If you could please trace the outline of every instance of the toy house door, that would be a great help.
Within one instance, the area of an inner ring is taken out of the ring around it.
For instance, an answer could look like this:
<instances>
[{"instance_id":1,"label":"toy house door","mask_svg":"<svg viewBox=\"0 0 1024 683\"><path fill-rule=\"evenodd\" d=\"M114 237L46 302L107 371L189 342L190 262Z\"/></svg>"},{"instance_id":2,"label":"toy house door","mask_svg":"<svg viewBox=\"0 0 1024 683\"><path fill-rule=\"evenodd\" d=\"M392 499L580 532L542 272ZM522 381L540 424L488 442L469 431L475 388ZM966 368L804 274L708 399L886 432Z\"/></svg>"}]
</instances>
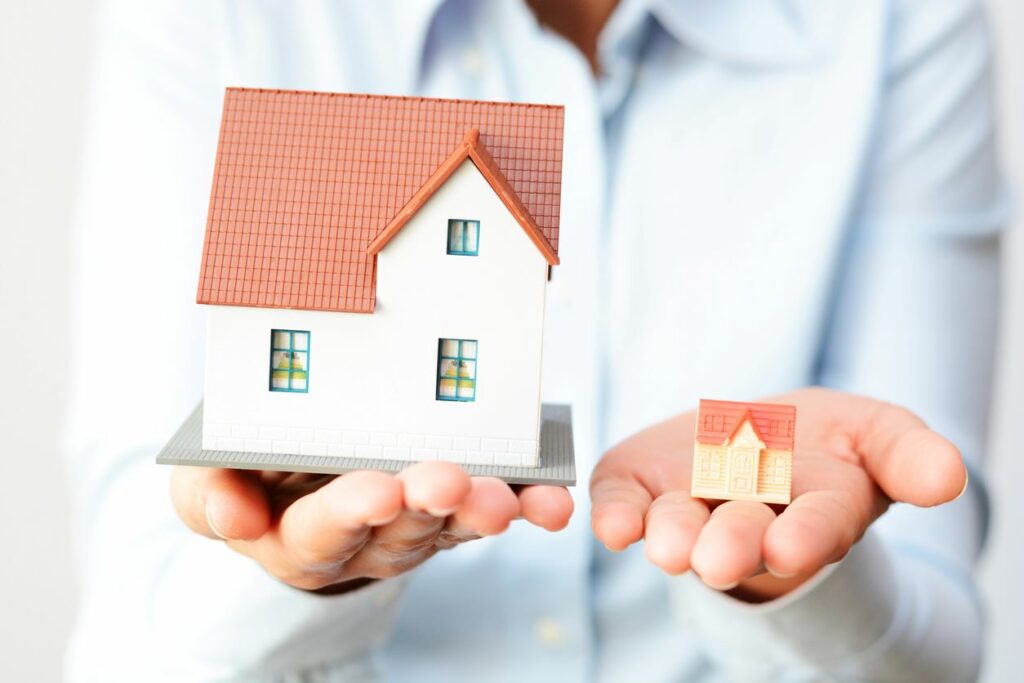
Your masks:
<instances>
[{"instance_id":1,"label":"toy house door","mask_svg":"<svg viewBox=\"0 0 1024 683\"><path fill-rule=\"evenodd\" d=\"M730 470L727 485L728 494L735 496L751 496L755 494L757 465L755 449L748 447L733 447L730 454Z\"/></svg>"}]
</instances>

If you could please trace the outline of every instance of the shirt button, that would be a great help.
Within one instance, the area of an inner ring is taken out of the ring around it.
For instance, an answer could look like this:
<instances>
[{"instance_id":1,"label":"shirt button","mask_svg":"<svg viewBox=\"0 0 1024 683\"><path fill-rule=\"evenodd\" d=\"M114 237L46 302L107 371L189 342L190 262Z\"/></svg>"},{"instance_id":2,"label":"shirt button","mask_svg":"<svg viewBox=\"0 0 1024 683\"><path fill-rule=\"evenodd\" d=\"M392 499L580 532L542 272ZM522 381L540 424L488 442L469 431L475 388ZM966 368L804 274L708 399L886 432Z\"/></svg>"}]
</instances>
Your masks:
<instances>
[{"instance_id":1,"label":"shirt button","mask_svg":"<svg viewBox=\"0 0 1024 683\"><path fill-rule=\"evenodd\" d=\"M564 629L560 623L554 619L550 618L541 618L535 624L535 634L538 640L545 646L551 648L555 648L564 646L566 641L566 637Z\"/></svg>"}]
</instances>

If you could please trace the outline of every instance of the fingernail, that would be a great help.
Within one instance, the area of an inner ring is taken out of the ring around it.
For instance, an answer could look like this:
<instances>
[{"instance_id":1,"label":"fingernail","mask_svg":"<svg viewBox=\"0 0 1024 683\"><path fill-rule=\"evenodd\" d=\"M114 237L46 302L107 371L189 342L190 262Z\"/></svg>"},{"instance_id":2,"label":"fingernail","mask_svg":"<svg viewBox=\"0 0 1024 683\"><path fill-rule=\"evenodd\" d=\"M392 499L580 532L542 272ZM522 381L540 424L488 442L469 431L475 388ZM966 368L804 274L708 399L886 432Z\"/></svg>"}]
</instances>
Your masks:
<instances>
[{"instance_id":1,"label":"fingernail","mask_svg":"<svg viewBox=\"0 0 1024 683\"><path fill-rule=\"evenodd\" d=\"M779 579L788 579L796 576L796 572L792 572L788 573L784 572L779 572L770 568L767 568L768 573L772 576Z\"/></svg>"},{"instance_id":2,"label":"fingernail","mask_svg":"<svg viewBox=\"0 0 1024 683\"><path fill-rule=\"evenodd\" d=\"M739 582L733 582L728 584L720 585L715 585L705 580L705 584L709 587L715 590L724 592L732 589L738 586Z\"/></svg>"},{"instance_id":3,"label":"fingernail","mask_svg":"<svg viewBox=\"0 0 1024 683\"><path fill-rule=\"evenodd\" d=\"M965 481L963 487L961 491L954 500L961 498L966 492L968 488L969 484L969 471L965 466Z\"/></svg>"},{"instance_id":4,"label":"fingernail","mask_svg":"<svg viewBox=\"0 0 1024 683\"><path fill-rule=\"evenodd\" d=\"M210 504L207 502L205 510L206 522L215 535L224 540L228 540L227 536L221 531L214 522Z\"/></svg>"},{"instance_id":5,"label":"fingernail","mask_svg":"<svg viewBox=\"0 0 1024 683\"><path fill-rule=\"evenodd\" d=\"M431 515L435 517L447 517L453 514L457 511L458 507L456 505L455 507L445 508L427 508L426 511Z\"/></svg>"}]
</instances>

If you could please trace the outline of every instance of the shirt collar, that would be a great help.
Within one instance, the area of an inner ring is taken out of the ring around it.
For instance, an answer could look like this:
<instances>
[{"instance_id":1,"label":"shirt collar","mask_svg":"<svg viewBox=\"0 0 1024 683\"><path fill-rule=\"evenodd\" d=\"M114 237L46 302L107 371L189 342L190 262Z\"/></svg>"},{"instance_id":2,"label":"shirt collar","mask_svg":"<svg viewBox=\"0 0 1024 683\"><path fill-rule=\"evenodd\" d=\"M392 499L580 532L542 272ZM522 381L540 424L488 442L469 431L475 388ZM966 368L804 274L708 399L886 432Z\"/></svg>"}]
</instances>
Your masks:
<instances>
[{"instance_id":1,"label":"shirt collar","mask_svg":"<svg viewBox=\"0 0 1024 683\"><path fill-rule=\"evenodd\" d=\"M713 59L749 67L776 67L795 66L810 60L820 53L821 42L815 37L812 4L816 0L621 0L605 31L602 42L627 33L649 14L676 40ZM459 4L452 0L389 0L390 18L395 37L394 46L404 53L401 61L407 65L410 86L416 83L423 60L426 43L432 25L445 4ZM465 11L450 13L452 20L468 20L474 13Z\"/></svg>"},{"instance_id":2,"label":"shirt collar","mask_svg":"<svg viewBox=\"0 0 1024 683\"><path fill-rule=\"evenodd\" d=\"M651 0L650 10L665 30L677 40L714 59L752 67L779 67L799 65L815 57L819 52L820 45L813 32L814 16L806 0Z\"/></svg>"}]
</instances>

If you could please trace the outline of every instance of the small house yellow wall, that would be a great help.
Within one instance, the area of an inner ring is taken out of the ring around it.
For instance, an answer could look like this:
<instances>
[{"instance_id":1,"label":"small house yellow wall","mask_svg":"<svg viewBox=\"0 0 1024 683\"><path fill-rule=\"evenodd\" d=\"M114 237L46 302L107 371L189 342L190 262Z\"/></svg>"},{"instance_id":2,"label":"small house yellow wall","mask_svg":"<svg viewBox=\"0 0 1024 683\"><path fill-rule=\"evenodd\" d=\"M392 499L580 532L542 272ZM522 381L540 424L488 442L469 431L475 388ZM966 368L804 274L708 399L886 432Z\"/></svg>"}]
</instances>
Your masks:
<instances>
[{"instance_id":1,"label":"small house yellow wall","mask_svg":"<svg viewBox=\"0 0 1024 683\"><path fill-rule=\"evenodd\" d=\"M784 496L788 500L790 496L792 469L792 455L791 451L765 449L761 454L758 469L757 493L761 495ZM782 478L776 476L771 464L775 458L779 458L782 469Z\"/></svg>"},{"instance_id":2,"label":"small house yellow wall","mask_svg":"<svg viewBox=\"0 0 1024 683\"><path fill-rule=\"evenodd\" d=\"M728 468L728 448L698 444L695 453L693 468L693 484L707 491L719 491L724 493L726 489L726 479Z\"/></svg>"},{"instance_id":3,"label":"small house yellow wall","mask_svg":"<svg viewBox=\"0 0 1024 683\"><path fill-rule=\"evenodd\" d=\"M691 496L718 499L748 499L771 503L789 503L791 493L792 453L786 450L766 449L756 436L749 424L745 423L736 432L734 439L720 446L697 443L695 446L691 484ZM761 447L757 462L757 479L755 494L733 494L728 491L728 479L733 463L732 445Z\"/></svg>"}]
</instances>

